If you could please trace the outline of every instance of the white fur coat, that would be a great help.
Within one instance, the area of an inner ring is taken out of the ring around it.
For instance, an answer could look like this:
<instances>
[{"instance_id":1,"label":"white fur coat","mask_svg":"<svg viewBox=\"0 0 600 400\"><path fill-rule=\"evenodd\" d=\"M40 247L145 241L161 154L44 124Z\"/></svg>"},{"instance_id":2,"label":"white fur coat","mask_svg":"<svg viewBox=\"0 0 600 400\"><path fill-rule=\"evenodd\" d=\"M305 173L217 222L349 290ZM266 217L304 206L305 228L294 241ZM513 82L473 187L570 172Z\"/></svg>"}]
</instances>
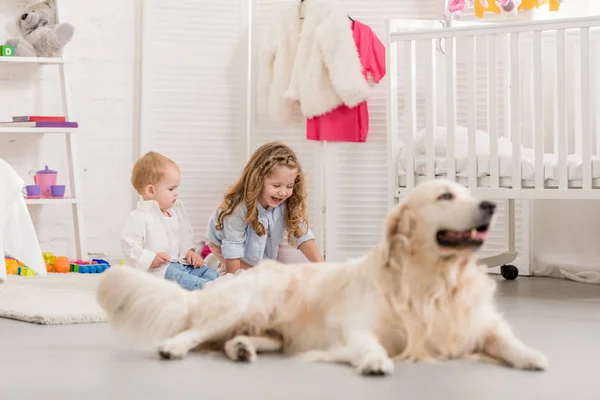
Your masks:
<instances>
[{"instance_id":1,"label":"white fur coat","mask_svg":"<svg viewBox=\"0 0 600 400\"><path fill-rule=\"evenodd\" d=\"M369 93L369 86L362 73L362 67L352 33L351 22L339 0L306 0L302 3L298 0L293 0L293 4L273 20L262 41L259 51L257 94L258 111L278 121L289 121L301 112L305 118L310 118L324 114L344 104L352 108L364 101Z\"/></svg>"}]
</instances>

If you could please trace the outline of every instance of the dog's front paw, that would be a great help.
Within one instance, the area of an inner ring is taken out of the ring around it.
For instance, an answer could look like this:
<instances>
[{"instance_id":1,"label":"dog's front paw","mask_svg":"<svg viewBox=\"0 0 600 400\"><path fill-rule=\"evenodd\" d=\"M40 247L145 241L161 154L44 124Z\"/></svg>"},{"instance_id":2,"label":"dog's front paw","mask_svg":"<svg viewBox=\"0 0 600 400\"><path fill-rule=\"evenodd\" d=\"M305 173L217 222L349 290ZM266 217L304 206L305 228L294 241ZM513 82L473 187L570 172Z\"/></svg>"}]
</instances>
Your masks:
<instances>
[{"instance_id":1,"label":"dog's front paw","mask_svg":"<svg viewBox=\"0 0 600 400\"><path fill-rule=\"evenodd\" d=\"M394 362L385 354L378 352L367 354L357 369L359 373L363 375L378 376L389 375L393 373L394 369Z\"/></svg>"},{"instance_id":2,"label":"dog's front paw","mask_svg":"<svg viewBox=\"0 0 600 400\"><path fill-rule=\"evenodd\" d=\"M175 340L170 339L166 341L159 347L158 352L161 359L168 360L182 359L186 356L188 352L188 348L180 344Z\"/></svg>"},{"instance_id":3,"label":"dog's front paw","mask_svg":"<svg viewBox=\"0 0 600 400\"><path fill-rule=\"evenodd\" d=\"M226 342L225 346L225 350L226 354L231 360L239 362L255 362L257 357L256 353L256 349L248 338L243 336L238 336Z\"/></svg>"},{"instance_id":4,"label":"dog's front paw","mask_svg":"<svg viewBox=\"0 0 600 400\"><path fill-rule=\"evenodd\" d=\"M548 357L542 353L532 348L524 347L515 359L511 361L512 366L518 369L531 370L538 371L542 371L547 369L549 362Z\"/></svg>"}]
</instances>

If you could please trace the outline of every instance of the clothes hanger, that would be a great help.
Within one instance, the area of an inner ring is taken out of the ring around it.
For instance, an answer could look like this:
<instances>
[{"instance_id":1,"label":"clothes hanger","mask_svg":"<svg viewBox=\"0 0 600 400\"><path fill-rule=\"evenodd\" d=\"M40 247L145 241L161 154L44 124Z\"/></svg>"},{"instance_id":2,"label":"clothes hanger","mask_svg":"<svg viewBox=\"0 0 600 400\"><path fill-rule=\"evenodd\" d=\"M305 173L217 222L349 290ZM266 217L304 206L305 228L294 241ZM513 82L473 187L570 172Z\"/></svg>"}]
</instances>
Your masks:
<instances>
[{"instance_id":1,"label":"clothes hanger","mask_svg":"<svg viewBox=\"0 0 600 400\"><path fill-rule=\"evenodd\" d=\"M350 20L350 21L354 22L354 19L352 18L348 15L348 17ZM304 0L300 0L300 3L304 2ZM299 18L302 19L304 18Z\"/></svg>"}]
</instances>

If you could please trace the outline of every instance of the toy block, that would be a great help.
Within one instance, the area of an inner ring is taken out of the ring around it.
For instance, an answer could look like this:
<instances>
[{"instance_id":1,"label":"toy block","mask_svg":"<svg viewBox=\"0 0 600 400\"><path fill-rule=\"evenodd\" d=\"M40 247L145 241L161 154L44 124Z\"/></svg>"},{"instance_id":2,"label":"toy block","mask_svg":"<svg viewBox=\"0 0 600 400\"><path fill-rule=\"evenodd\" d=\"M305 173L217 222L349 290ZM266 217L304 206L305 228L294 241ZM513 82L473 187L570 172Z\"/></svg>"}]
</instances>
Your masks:
<instances>
[{"instance_id":1,"label":"toy block","mask_svg":"<svg viewBox=\"0 0 600 400\"><path fill-rule=\"evenodd\" d=\"M13 259L5 259L6 266L6 270L7 274L11 274L15 275L18 274L19 267L17 261Z\"/></svg>"},{"instance_id":2,"label":"toy block","mask_svg":"<svg viewBox=\"0 0 600 400\"><path fill-rule=\"evenodd\" d=\"M49 264L54 265L56 257L52 252L43 252L42 255L46 264Z\"/></svg>"},{"instance_id":3,"label":"toy block","mask_svg":"<svg viewBox=\"0 0 600 400\"><path fill-rule=\"evenodd\" d=\"M2 45L4 46L0 46L1 57L2 56L8 57L15 56L15 51L14 46Z\"/></svg>"},{"instance_id":4,"label":"toy block","mask_svg":"<svg viewBox=\"0 0 600 400\"><path fill-rule=\"evenodd\" d=\"M18 275L23 276L35 276L36 274L34 271L26 267L19 267L18 270Z\"/></svg>"}]
</instances>

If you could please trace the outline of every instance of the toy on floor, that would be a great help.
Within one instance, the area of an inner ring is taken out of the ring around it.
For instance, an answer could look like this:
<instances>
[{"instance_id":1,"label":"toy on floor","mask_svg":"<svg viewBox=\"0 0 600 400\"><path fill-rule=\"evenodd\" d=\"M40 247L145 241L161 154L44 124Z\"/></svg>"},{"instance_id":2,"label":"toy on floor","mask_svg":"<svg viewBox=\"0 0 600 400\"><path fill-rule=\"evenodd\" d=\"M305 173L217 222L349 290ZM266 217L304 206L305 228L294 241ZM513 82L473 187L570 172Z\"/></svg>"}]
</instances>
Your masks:
<instances>
[{"instance_id":1,"label":"toy on floor","mask_svg":"<svg viewBox=\"0 0 600 400\"><path fill-rule=\"evenodd\" d=\"M89 274L102 273L112 265L103 259L92 259L92 262L79 260L69 262L68 258L64 256L55 256L51 251L42 253L46 266L47 272L66 273L71 272L78 273Z\"/></svg>"},{"instance_id":2,"label":"toy on floor","mask_svg":"<svg viewBox=\"0 0 600 400\"><path fill-rule=\"evenodd\" d=\"M72 262L70 266L71 267L70 272L87 273L93 274L98 273L103 273L106 269L110 268L110 264L107 261L99 259L94 259L90 262L86 261L80 261L80 260Z\"/></svg>"},{"instance_id":3,"label":"toy on floor","mask_svg":"<svg viewBox=\"0 0 600 400\"><path fill-rule=\"evenodd\" d=\"M7 274L24 276L33 276L38 275L32 269L28 268L21 262L9 256L5 256L6 270Z\"/></svg>"}]
</instances>

